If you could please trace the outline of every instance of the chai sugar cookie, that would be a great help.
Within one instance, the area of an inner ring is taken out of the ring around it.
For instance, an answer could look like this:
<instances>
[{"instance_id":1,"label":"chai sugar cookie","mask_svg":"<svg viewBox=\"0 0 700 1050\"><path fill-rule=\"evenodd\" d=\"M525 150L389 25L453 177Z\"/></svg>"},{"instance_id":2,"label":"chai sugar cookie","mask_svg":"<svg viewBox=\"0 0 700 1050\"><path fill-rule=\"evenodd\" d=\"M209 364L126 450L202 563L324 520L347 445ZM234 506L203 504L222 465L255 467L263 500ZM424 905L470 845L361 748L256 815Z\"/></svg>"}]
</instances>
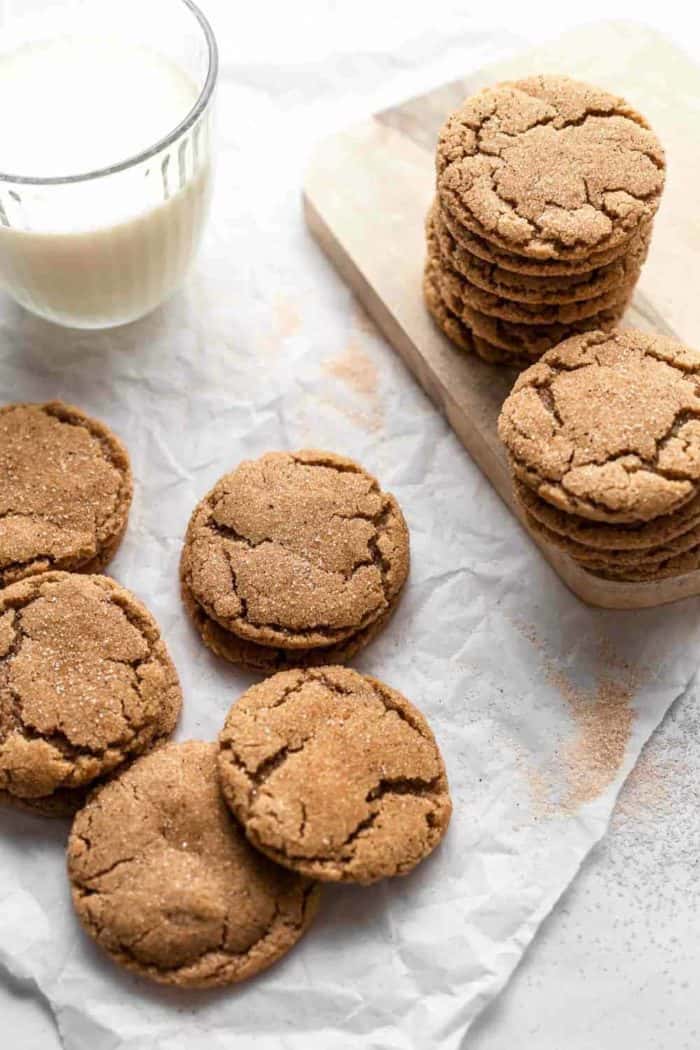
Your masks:
<instances>
[{"instance_id":1,"label":"chai sugar cookie","mask_svg":"<svg viewBox=\"0 0 700 1050\"><path fill-rule=\"evenodd\" d=\"M574 275L583 275L614 263L628 254L633 255L639 250L641 241L648 245L652 235L653 221L641 225L638 231L626 241L616 247L594 251L579 259L573 258L560 259L532 258L507 251L479 236L461 224L448 212L443 209L437 197L437 205L442 222L461 249L485 262L522 276L532 276L540 280L548 277L563 278Z\"/></svg>"},{"instance_id":2,"label":"chai sugar cookie","mask_svg":"<svg viewBox=\"0 0 700 1050\"><path fill-rule=\"evenodd\" d=\"M595 300L615 289L634 283L646 258L650 239L650 228L635 236L631 247L622 255L608 264L597 268L565 276L532 275L515 272L496 263L486 261L461 246L452 235L441 213L438 202L434 202L428 217L428 234L433 227L439 253L447 266L482 291L512 304L519 303L559 305L566 303Z\"/></svg>"},{"instance_id":3,"label":"chai sugar cookie","mask_svg":"<svg viewBox=\"0 0 700 1050\"><path fill-rule=\"evenodd\" d=\"M122 443L107 427L71 406L56 402L44 404L14 404L0 409L0 586L51 568L96 573L105 567L117 550L126 527L132 496L132 477L128 455Z\"/></svg>"},{"instance_id":4,"label":"chai sugar cookie","mask_svg":"<svg viewBox=\"0 0 700 1050\"><path fill-rule=\"evenodd\" d=\"M700 545L700 526L690 529L689 532L663 545L642 549L614 549L602 550L585 546L568 537L549 529L526 512L526 520L531 532L563 551L586 568L623 570L628 567L647 570L655 569L668 560L698 549Z\"/></svg>"},{"instance_id":5,"label":"chai sugar cookie","mask_svg":"<svg viewBox=\"0 0 700 1050\"><path fill-rule=\"evenodd\" d=\"M560 76L538 76L488 87L465 101L448 119L440 133L436 156L438 193L443 210L479 236L515 254L544 259L581 259L594 252L621 246L656 215L664 183L665 163L663 149L647 122L622 99L593 86Z\"/></svg>"},{"instance_id":6,"label":"chai sugar cookie","mask_svg":"<svg viewBox=\"0 0 700 1050\"><path fill-rule=\"evenodd\" d=\"M246 461L219 481L194 510L187 532L181 566L182 584L208 617L243 640L274 648L304 650L341 644L386 615L395 602L408 576L410 536L396 498L382 491L376 480L352 460L323 451L270 452L256 461Z\"/></svg>"},{"instance_id":7,"label":"chai sugar cookie","mask_svg":"<svg viewBox=\"0 0 700 1050\"><path fill-rule=\"evenodd\" d=\"M567 326L587 322L594 317L599 317L604 311L616 310L621 314L632 294L634 285L639 275L635 274L634 279L621 288L615 288L592 299L561 304L549 303L525 303L511 300L484 291L446 266L440 272L440 283L442 294L450 309L459 317L465 318L467 323L473 315L472 311L510 323L535 326L554 325Z\"/></svg>"},{"instance_id":8,"label":"chai sugar cookie","mask_svg":"<svg viewBox=\"0 0 700 1050\"><path fill-rule=\"evenodd\" d=\"M248 670L267 675L291 668L318 666L330 663L343 664L353 659L380 634L393 614L398 604L398 596L384 615L348 638L331 646L291 650L261 645L244 639L227 630L206 614L202 607L195 601L184 582L180 585L183 604L193 624L205 645L216 655ZM187 576L187 568L183 565L183 573Z\"/></svg>"},{"instance_id":9,"label":"chai sugar cookie","mask_svg":"<svg viewBox=\"0 0 700 1050\"><path fill-rule=\"evenodd\" d=\"M651 566L644 564L637 566L627 566L619 568L615 566L606 566L590 569L594 574L604 578L621 582L652 582L666 578L679 576L700 570L700 545L692 550L673 556Z\"/></svg>"},{"instance_id":10,"label":"chai sugar cookie","mask_svg":"<svg viewBox=\"0 0 700 1050\"><path fill-rule=\"evenodd\" d=\"M132 594L106 577L61 573L47 573L27 578L0 591L0 797L47 815L64 815L83 804L86 788L168 737L175 728L181 705L181 693L177 675L154 618Z\"/></svg>"},{"instance_id":11,"label":"chai sugar cookie","mask_svg":"<svg viewBox=\"0 0 700 1050\"><path fill-rule=\"evenodd\" d=\"M509 297L507 291L503 294L495 294L480 287L454 268L449 257L443 254L440 243L435 231L435 223L429 220L427 226L428 254L435 264L437 281L441 289L443 298L452 312L459 317L463 317L464 305L483 314L520 324L542 325L547 324L569 325L586 319L627 301L639 276L639 268L631 273L625 284L614 285L592 297L585 297L580 300L523 302Z\"/></svg>"},{"instance_id":12,"label":"chai sugar cookie","mask_svg":"<svg viewBox=\"0 0 700 1050\"><path fill-rule=\"evenodd\" d=\"M483 313L463 302L461 306L460 317L476 336L505 351L535 360L554 347L574 335L597 330L607 331L618 325L627 306L627 300L590 317L565 324L561 323L527 324L503 320Z\"/></svg>"},{"instance_id":13,"label":"chai sugar cookie","mask_svg":"<svg viewBox=\"0 0 700 1050\"><path fill-rule=\"evenodd\" d=\"M503 407L499 421L499 433L508 450L514 474L545 501L566 512L602 522L646 522L672 513L698 495L700 478L700 394L696 383L700 370L700 354L664 336L629 329L610 333L596 332L566 340L520 376Z\"/></svg>"},{"instance_id":14,"label":"chai sugar cookie","mask_svg":"<svg viewBox=\"0 0 700 1050\"><path fill-rule=\"evenodd\" d=\"M567 513L541 499L535 492L522 482L514 478L514 495L527 517L543 527L547 533L555 533L565 541L570 541L595 553L632 551L643 557L647 550L679 544L688 544L681 549L688 549L700 541L700 495L670 514L658 517L648 522L615 525L591 520Z\"/></svg>"},{"instance_id":15,"label":"chai sugar cookie","mask_svg":"<svg viewBox=\"0 0 700 1050\"><path fill-rule=\"evenodd\" d=\"M423 290L424 299L429 312L438 327L459 349L469 353L474 353L489 364L509 365L516 368L526 368L536 359L505 350L492 344L471 332L460 318L451 312L443 300L436 280L432 261L428 260L424 273Z\"/></svg>"},{"instance_id":16,"label":"chai sugar cookie","mask_svg":"<svg viewBox=\"0 0 700 1050\"><path fill-rule=\"evenodd\" d=\"M345 668L326 667L280 673L249 689L230 710L220 737L219 771L223 793L252 844L280 864L319 880L370 883L384 877L406 874L435 848L445 833L452 810L443 760L427 721L402 695L380 682Z\"/></svg>"},{"instance_id":17,"label":"chai sugar cookie","mask_svg":"<svg viewBox=\"0 0 700 1050\"><path fill-rule=\"evenodd\" d=\"M252 848L228 810L218 787L216 745L197 741L166 746L141 759L94 794L75 819L68 844L68 872L75 909L84 928L117 964L157 982L182 987L210 987L235 983L255 975L283 956L301 938L313 919L319 899L316 885L278 866Z\"/></svg>"}]
</instances>

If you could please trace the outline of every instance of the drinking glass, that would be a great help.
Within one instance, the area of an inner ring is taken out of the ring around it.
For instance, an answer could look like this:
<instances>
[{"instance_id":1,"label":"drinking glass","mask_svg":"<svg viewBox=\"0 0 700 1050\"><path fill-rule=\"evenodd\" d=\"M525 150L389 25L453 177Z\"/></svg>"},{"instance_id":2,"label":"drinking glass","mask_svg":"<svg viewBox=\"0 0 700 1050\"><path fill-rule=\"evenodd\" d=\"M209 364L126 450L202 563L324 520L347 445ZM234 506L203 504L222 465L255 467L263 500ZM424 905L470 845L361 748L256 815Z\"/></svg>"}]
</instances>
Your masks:
<instances>
[{"instance_id":1,"label":"drinking glass","mask_svg":"<svg viewBox=\"0 0 700 1050\"><path fill-rule=\"evenodd\" d=\"M196 253L206 219L211 192L213 164L212 134L213 102L218 70L217 48L212 29L200 10L188 0L0 0L0 64L21 47L33 47L60 38L96 49L96 62L103 47L118 47L125 57L123 78L129 78L129 48L173 64L192 82L194 104L175 127L163 127L161 136L131 156L118 157L109 167L47 175L29 171L7 171L0 134L0 286L25 308L55 323L78 328L106 328L133 321L153 310L180 286ZM36 91L50 91L50 83L36 83ZM137 116L126 112L118 119L127 121ZM60 127L55 138L60 156ZM61 117L70 122L70 112Z\"/></svg>"}]
</instances>

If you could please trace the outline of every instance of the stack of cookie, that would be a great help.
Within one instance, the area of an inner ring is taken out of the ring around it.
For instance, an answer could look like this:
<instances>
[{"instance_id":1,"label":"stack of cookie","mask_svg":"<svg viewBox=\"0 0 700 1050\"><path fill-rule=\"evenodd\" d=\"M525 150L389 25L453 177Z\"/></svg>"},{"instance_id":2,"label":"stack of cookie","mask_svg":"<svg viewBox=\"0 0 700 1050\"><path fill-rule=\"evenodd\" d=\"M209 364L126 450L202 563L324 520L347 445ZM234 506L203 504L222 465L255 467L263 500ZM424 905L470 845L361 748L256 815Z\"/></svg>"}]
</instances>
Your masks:
<instances>
[{"instance_id":1,"label":"stack of cookie","mask_svg":"<svg viewBox=\"0 0 700 1050\"><path fill-rule=\"evenodd\" d=\"M517 501L528 526L537 537L563 550L589 571L618 581L651 581L700 569L700 353L662 336L629 329L610 333L594 332L570 338L522 373L504 404L499 421L499 433L508 450Z\"/></svg>"},{"instance_id":2,"label":"stack of cookie","mask_svg":"<svg viewBox=\"0 0 700 1050\"><path fill-rule=\"evenodd\" d=\"M224 659L266 674L287 668L345 663L378 634L396 607L409 570L409 534L396 498L382 491L376 480L354 462L329 452L303 451L295 453L270 453L255 461L245 462L220 480L196 507L189 524L181 562L183 602L205 644Z\"/></svg>"},{"instance_id":3,"label":"stack of cookie","mask_svg":"<svg viewBox=\"0 0 700 1050\"><path fill-rule=\"evenodd\" d=\"M427 220L428 253L424 281L425 300L436 323L455 344L489 361L523 367L569 336L589 330L610 330L619 322L630 300L649 247L653 219L660 202L665 170L664 151L646 121L622 99L592 86L563 77L539 76L486 89L469 99L449 117L440 134L437 150L437 194Z\"/></svg>"}]
</instances>

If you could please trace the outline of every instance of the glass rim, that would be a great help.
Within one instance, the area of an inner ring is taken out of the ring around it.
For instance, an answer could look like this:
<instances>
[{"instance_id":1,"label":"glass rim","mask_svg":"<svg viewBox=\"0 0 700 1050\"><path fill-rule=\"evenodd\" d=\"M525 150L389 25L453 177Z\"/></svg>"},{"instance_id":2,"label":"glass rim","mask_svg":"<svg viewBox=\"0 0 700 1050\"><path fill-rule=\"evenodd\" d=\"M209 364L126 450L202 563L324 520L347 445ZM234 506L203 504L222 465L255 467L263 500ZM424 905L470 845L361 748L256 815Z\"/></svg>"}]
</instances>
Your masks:
<instances>
[{"instance_id":1,"label":"glass rim","mask_svg":"<svg viewBox=\"0 0 700 1050\"><path fill-rule=\"evenodd\" d=\"M36 177L10 174L0 171L0 182L40 186L77 184L122 172L152 158L175 142L192 127L208 106L218 79L219 58L217 42L210 23L202 11L193 0L178 0L194 15L204 34L207 45L209 62L205 82L194 105L177 126L153 144L140 152L112 165L82 173L60 176Z\"/></svg>"}]
</instances>

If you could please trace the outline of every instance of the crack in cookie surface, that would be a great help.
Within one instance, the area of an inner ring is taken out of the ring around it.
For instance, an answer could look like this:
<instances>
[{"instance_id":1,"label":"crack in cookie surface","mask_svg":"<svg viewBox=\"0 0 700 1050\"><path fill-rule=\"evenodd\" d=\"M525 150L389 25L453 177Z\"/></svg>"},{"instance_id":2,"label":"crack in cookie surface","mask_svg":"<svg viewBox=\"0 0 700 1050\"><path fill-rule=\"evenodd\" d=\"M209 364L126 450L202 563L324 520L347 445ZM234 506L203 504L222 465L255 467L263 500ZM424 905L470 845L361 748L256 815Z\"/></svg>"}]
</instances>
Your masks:
<instances>
[{"instance_id":1,"label":"crack in cookie surface","mask_svg":"<svg viewBox=\"0 0 700 1050\"><path fill-rule=\"evenodd\" d=\"M438 193L444 210L462 225L511 252L534 258L555 259L579 258L626 242L635 231L654 217L664 184L665 159L661 146L644 119L624 101L594 87L563 77L541 76L488 88L467 100L448 120L441 131L437 151Z\"/></svg>"},{"instance_id":2,"label":"crack in cookie surface","mask_svg":"<svg viewBox=\"0 0 700 1050\"><path fill-rule=\"evenodd\" d=\"M570 339L545 355L540 362L519 377L500 414L499 433L510 453L514 473L546 502L582 517L611 522L645 522L674 511L697 495L700 476L700 354L670 339L629 329L607 335L601 332Z\"/></svg>"},{"instance_id":3,"label":"crack in cookie surface","mask_svg":"<svg viewBox=\"0 0 700 1050\"><path fill-rule=\"evenodd\" d=\"M216 745L192 741L169 745L137 761L129 770L97 792L75 819L69 842L68 867L76 910L87 932L121 965L163 984L198 987L228 984L245 979L272 964L292 947L309 926L317 908L318 892L316 885L271 863L250 846L222 800L217 780Z\"/></svg>"},{"instance_id":4,"label":"crack in cookie surface","mask_svg":"<svg viewBox=\"0 0 700 1050\"><path fill-rule=\"evenodd\" d=\"M408 871L433 850L446 831L451 809L444 764L427 721L405 698L382 683L344 668L329 667L281 673L248 691L231 710L220 738L219 768L224 794L253 844L277 862L309 876L323 880L369 882Z\"/></svg>"},{"instance_id":5,"label":"crack in cookie surface","mask_svg":"<svg viewBox=\"0 0 700 1050\"><path fill-rule=\"evenodd\" d=\"M404 584L409 566L408 530L395 498L381 491L376 480L351 461L327 453L307 451L296 453L270 453L258 460L244 463L223 478L196 508L189 525L182 562L183 584L208 616L230 632L248 641L283 649L306 649L337 644L371 625L388 611Z\"/></svg>"},{"instance_id":6,"label":"crack in cookie surface","mask_svg":"<svg viewBox=\"0 0 700 1050\"><path fill-rule=\"evenodd\" d=\"M50 573L28 578L0 592L0 790L45 811L68 804L68 790L78 791L173 732L182 702L176 673L153 619L133 596L105 577Z\"/></svg>"}]
</instances>

